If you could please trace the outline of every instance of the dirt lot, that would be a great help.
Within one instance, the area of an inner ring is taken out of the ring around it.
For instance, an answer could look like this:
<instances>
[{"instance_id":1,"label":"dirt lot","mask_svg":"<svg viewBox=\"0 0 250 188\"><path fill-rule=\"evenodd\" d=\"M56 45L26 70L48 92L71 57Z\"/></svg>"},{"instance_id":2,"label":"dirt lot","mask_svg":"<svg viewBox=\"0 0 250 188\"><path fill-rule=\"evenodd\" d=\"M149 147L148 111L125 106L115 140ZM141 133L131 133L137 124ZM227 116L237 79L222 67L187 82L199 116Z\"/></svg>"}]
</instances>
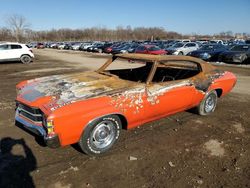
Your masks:
<instances>
[{"instance_id":1,"label":"dirt lot","mask_svg":"<svg viewBox=\"0 0 250 188\"><path fill-rule=\"evenodd\" d=\"M129 131L124 131L117 145L111 152L100 158L91 158L79 152L75 146L69 146L64 148L52 149L39 145L33 136L16 127L14 122L15 96L15 85L22 80L48 75L82 71L99 67L105 60L105 54L96 58L80 52L67 52L52 50L35 50L36 58L33 64L27 65L16 63L0 64L0 76L1 80L0 89L0 137L1 141L0 166L0 187L6 183L11 187L27 187L35 185L37 187L250 187L250 86L250 66L240 67L219 65L220 69L233 71L238 77L238 82L233 92L219 100L218 108L214 114L207 117L202 117L186 111L160 120ZM118 67L125 66L122 62Z\"/></svg>"}]
</instances>

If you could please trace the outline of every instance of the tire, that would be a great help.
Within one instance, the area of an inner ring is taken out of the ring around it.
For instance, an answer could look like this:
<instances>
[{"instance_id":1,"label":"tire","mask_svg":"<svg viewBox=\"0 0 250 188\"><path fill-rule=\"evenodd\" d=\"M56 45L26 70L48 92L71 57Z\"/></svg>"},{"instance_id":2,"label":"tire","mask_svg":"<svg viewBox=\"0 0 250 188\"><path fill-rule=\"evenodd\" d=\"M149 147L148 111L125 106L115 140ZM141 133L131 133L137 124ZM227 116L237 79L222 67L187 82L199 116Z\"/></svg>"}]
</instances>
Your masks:
<instances>
[{"instance_id":1,"label":"tire","mask_svg":"<svg viewBox=\"0 0 250 188\"><path fill-rule=\"evenodd\" d=\"M179 52L178 55L183 55L183 52Z\"/></svg>"},{"instance_id":2,"label":"tire","mask_svg":"<svg viewBox=\"0 0 250 188\"><path fill-rule=\"evenodd\" d=\"M22 55L20 59L20 61L24 64L29 64L32 60L32 58L28 55Z\"/></svg>"},{"instance_id":3,"label":"tire","mask_svg":"<svg viewBox=\"0 0 250 188\"><path fill-rule=\"evenodd\" d=\"M244 55L243 59L242 57L242 63L240 64L247 64L247 55Z\"/></svg>"},{"instance_id":4,"label":"tire","mask_svg":"<svg viewBox=\"0 0 250 188\"><path fill-rule=\"evenodd\" d=\"M107 115L109 116L102 117L92 122L85 128L83 133L78 143L82 151L88 155L95 156L100 155L108 151L115 144L119 137L122 125L121 121L117 115Z\"/></svg>"},{"instance_id":5,"label":"tire","mask_svg":"<svg viewBox=\"0 0 250 188\"><path fill-rule=\"evenodd\" d=\"M206 95L197 108L197 113L200 115L205 116L211 114L215 110L217 103L218 98L217 93L215 90L213 90L206 94Z\"/></svg>"}]
</instances>

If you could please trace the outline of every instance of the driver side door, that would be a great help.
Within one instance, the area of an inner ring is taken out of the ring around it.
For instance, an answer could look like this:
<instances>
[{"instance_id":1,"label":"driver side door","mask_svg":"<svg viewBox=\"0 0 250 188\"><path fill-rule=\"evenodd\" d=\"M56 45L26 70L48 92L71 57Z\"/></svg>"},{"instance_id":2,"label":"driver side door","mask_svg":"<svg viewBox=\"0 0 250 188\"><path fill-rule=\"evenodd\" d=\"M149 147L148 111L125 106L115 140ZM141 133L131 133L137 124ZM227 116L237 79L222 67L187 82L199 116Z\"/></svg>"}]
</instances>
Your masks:
<instances>
[{"instance_id":1,"label":"driver side door","mask_svg":"<svg viewBox=\"0 0 250 188\"><path fill-rule=\"evenodd\" d=\"M156 69L152 82L147 88L146 93L147 101L145 105L145 109L144 114L146 118L152 120L157 119L164 116L185 110L192 106L193 99L196 93L195 87L193 87L189 78L183 79L179 79L182 77L177 75L177 74L182 74L181 72L177 72L176 75L168 75L169 70L166 71L164 65ZM184 70L183 74L185 73Z\"/></svg>"}]
</instances>

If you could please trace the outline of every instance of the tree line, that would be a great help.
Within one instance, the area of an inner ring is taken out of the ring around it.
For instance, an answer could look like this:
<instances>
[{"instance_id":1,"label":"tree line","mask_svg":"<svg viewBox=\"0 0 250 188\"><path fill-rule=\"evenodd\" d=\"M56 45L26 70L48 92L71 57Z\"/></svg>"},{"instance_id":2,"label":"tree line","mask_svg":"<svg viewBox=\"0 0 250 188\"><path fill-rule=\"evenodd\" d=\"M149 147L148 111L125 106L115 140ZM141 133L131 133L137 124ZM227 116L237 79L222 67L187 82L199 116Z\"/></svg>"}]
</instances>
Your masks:
<instances>
[{"instance_id":1,"label":"tree line","mask_svg":"<svg viewBox=\"0 0 250 188\"><path fill-rule=\"evenodd\" d=\"M216 35L199 35L194 33L189 35L185 35L175 32L167 30L161 27L137 27L133 28L130 26L125 27L119 26L114 29L110 29L103 27L97 27L78 29L73 29L67 28L46 30L42 31L37 31L30 29L30 25L26 19L26 18L20 15L11 15L6 21L8 27L0 27L0 41L16 41L20 42L43 41L114 41L137 40L152 40L181 39L185 38L196 39L213 39L217 38L222 39L231 39L235 37L235 35L232 31L222 32ZM241 33L242 38L246 38L249 37L249 34Z\"/></svg>"}]
</instances>

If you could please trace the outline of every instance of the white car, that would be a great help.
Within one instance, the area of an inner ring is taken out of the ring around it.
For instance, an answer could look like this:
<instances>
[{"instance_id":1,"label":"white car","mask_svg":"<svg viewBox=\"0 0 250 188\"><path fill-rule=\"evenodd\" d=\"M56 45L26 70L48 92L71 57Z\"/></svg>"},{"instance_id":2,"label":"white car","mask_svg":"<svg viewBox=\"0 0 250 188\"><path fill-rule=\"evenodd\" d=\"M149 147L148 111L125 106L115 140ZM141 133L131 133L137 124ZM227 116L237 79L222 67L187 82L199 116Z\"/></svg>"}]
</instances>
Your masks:
<instances>
[{"instance_id":1,"label":"white car","mask_svg":"<svg viewBox=\"0 0 250 188\"><path fill-rule=\"evenodd\" d=\"M63 43L59 45L58 44L58 49L60 49L60 50L64 49L65 45L67 44Z\"/></svg>"},{"instance_id":2,"label":"white car","mask_svg":"<svg viewBox=\"0 0 250 188\"><path fill-rule=\"evenodd\" d=\"M167 50L169 54L176 55L186 55L190 52L198 49L199 47L199 45L197 43L193 42L189 42L185 43L183 42L180 42L176 43L172 46L171 47L166 49Z\"/></svg>"},{"instance_id":3,"label":"white car","mask_svg":"<svg viewBox=\"0 0 250 188\"><path fill-rule=\"evenodd\" d=\"M34 57L34 55L32 51L27 45L18 43L3 43L1 44L0 45L0 62L16 61L20 61L25 64L27 64L31 62Z\"/></svg>"},{"instance_id":4,"label":"white car","mask_svg":"<svg viewBox=\"0 0 250 188\"><path fill-rule=\"evenodd\" d=\"M73 45L72 44L72 49L75 50L79 50L79 49L82 44L83 43L77 43Z\"/></svg>"}]
</instances>

